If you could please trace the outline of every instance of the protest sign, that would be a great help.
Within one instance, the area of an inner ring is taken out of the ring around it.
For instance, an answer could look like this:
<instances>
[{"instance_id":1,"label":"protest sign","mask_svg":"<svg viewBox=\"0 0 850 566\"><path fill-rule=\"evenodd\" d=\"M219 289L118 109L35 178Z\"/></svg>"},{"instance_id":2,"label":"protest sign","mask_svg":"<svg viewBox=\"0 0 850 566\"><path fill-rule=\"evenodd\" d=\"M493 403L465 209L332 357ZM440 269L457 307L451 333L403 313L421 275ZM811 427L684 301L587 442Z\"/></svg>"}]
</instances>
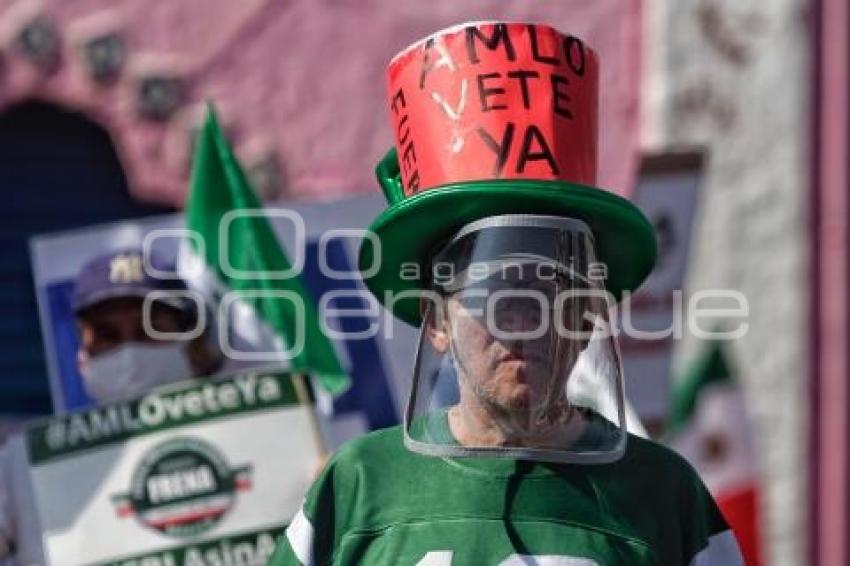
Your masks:
<instances>
[{"instance_id":1,"label":"protest sign","mask_svg":"<svg viewBox=\"0 0 850 566\"><path fill-rule=\"evenodd\" d=\"M35 505L41 525L44 554L48 564L74 565L105 564L164 566L228 564L245 566L265 564L277 539L296 512L319 461L320 449L311 411L288 374L247 374L225 379L191 381L155 391L135 401L67 414L33 424L25 433Z\"/></svg>"}]
</instances>

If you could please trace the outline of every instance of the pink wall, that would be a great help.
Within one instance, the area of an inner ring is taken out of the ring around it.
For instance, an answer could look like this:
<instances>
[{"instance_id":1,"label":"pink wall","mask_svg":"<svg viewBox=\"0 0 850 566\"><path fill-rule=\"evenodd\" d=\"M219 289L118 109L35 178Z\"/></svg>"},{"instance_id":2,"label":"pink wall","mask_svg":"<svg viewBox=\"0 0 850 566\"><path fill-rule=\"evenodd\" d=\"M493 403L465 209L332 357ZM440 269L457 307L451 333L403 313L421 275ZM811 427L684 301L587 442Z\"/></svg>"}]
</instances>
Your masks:
<instances>
[{"instance_id":1,"label":"pink wall","mask_svg":"<svg viewBox=\"0 0 850 566\"><path fill-rule=\"evenodd\" d=\"M599 183L620 193L630 192L636 164L640 46L640 0L613 0L518 3L472 0L389 1L371 0L0 0L0 108L32 96L81 111L110 131L129 178L132 192L143 200L181 205L187 181L191 129L200 118L199 105L206 97L215 100L246 168L272 157L283 177L284 195L294 198L332 198L341 194L377 190L371 169L392 143L384 93L384 68L394 52L441 27L469 20L496 19L544 22L583 38L599 51L601 64ZM185 82L186 98L167 119L156 122L138 115L135 92L141 78L152 75L180 77ZM78 46L90 39L115 30L126 44L126 59L114 83L99 86L90 77ZM27 23L42 13L58 33L60 61L53 67L40 67L22 51L17 39Z\"/></svg>"},{"instance_id":2,"label":"pink wall","mask_svg":"<svg viewBox=\"0 0 850 566\"><path fill-rule=\"evenodd\" d=\"M812 289L810 322L811 336L811 449L809 559L812 566L838 566L850 563L850 509L850 453L848 439L850 428L848 372L850 368L850 303L848 299L848 274L850 268L850 236L848 188L850 184L850 129L847 122L850 117L850 42L847 35L850 11L846 0L821 0L814 2L815 26L813 37L813 166L811 211L811 261Z\"/></svg>"}]
</instances>

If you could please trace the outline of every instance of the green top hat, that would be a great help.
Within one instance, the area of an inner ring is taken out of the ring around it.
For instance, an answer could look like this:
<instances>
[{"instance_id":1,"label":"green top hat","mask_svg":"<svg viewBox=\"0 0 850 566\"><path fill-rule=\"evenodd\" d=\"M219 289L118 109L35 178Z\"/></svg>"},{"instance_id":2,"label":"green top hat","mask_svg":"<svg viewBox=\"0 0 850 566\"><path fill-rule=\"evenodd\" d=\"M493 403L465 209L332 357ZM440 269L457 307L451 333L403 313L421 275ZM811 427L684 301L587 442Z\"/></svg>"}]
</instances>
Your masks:
<instances>
[{"instance_id":1,"label":"green top hat","mask_svg":"<svg viewBox=\"0 0 850 566\"><path fill-rule=\"evenodd\" d=\"M632 202L595 186L598 61L595 53L580 40L545 26L514 23L478 23L453 27L426 38L397 55L389 66L390 110L397 142L375 169L389 206L369 227L381 244L364 238L358 262L366 284L375 297L401 319L416 326L420 321L418 291L430 287L429 264L438 247L465 224L485 217L506 214L540 214L573 217L587 222L594 235L598 260L608 266L607 289L617 298L639 286L655 265L656 241L652 225Z\"/></svg>"}]
</instances>

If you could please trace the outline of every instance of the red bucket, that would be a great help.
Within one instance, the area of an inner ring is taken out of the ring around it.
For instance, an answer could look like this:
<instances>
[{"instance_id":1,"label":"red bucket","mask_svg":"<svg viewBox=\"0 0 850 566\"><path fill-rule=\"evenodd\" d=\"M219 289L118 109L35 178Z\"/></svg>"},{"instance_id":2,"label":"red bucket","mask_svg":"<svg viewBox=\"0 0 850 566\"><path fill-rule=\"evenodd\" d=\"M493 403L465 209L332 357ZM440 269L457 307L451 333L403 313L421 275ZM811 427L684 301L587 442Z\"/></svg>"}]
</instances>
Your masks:
<instances>
[{"instance_id":1,"label":"red bucket","mask_svg":"<svg viewBox=\"0 0 850 566\"><path fill-rule=\"evenodd\" d=\"M405 49L391 61L388 71L389 104L404 194L409 196L436 186L476 180L511 179L559 180L595 186L597 159L598 56L583 41L544 25L491 22L459 25L439 32Z\"/></svg>"}]
</instances>

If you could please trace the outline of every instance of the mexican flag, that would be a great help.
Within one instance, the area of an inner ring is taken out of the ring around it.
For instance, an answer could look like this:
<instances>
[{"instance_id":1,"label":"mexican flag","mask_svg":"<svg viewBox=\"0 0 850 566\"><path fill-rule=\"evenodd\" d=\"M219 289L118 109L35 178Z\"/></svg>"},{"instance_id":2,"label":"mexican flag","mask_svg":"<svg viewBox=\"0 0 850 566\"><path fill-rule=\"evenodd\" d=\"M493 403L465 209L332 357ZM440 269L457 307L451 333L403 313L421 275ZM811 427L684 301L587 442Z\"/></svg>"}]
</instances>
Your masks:
<instances>
[{"instance_id":1,"label":"mexican flag","mask_svg":"<svg viewBox=\"0 0 850 566\"><path fill-rule=\"evenodd\" d=\"M760 556L759 511L759 489L755 461L754 441L745 400L724 354L722 342L714 341L675 386L667 434L670 445L687 459L698 472L717 502L720 509L735 534L747 565L754 566L762 564Z\"/></svg>"},{"instance_id":2,"label":"mexican flag","mask_svg":"<svg viewBox=\"0 0 850 566\"><path fill-rule=\"evenodd\" d=\"M328 393L338 395L349 387L349 378L341 366L333 346L321 330L314 302L281 247L261 202L254 193L218 124L214 110L210 104L205 122L196 142L189 193L186 205L186 227L190 232L180 256L180 270L192 288L200 290L210 303L228 315L216 321L219 340L229 361L236 361L235 367L285 367L291 371L312 374Z\"/></svg>"}]
</instances>

